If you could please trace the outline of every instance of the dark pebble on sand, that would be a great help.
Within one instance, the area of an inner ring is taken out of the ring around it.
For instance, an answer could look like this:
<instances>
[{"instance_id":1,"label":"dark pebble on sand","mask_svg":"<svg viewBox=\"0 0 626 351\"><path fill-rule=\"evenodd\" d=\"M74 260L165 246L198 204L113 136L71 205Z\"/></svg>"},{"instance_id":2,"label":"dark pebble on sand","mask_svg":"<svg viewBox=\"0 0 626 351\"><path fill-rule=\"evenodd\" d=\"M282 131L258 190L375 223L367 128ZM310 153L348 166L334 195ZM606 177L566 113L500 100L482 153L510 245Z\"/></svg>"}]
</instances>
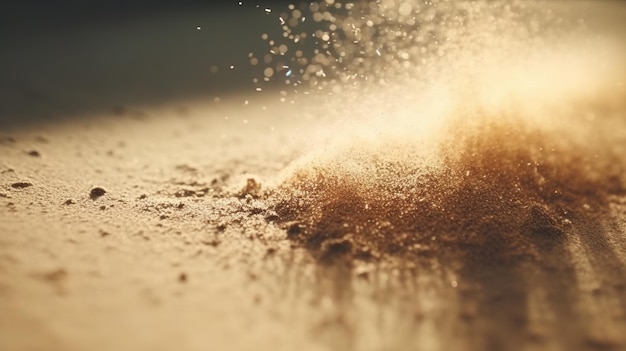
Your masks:
<instances>
[{"instance_id":1,"label":"dark pebble on sand","mask_svg":"<svg viewBox=\"0 0 626 351\"><path fill-rule=\"evenodd\" d=\"M29 182L17 182L12 184L11 183L11 187L15 188L16 189L21 189L33 186L33 184Z\"/></svg>"},{"instance_id":2,"label":"dark pebble on sand","mask_svg":"<svg viewBox=\"0 0 626 351\"><path fill-rule=\"evenodd\" d=\"M106 190L100 187L96 187L90 190L90 197L93 201L94 200L106 194Z\"/></svg>"},{"instance_id":3,"label":"dark pebble on sand","mask_svg":"<svg viewBox=\"0 0 626 351\"><path fill-rule=\"evenodd\" d=\"M297 223L293 223L295 224L290 225L287 231L288 236L292 237L297 235L301 233L302 231L302 227Z\"/></svg>"}]
</instances>

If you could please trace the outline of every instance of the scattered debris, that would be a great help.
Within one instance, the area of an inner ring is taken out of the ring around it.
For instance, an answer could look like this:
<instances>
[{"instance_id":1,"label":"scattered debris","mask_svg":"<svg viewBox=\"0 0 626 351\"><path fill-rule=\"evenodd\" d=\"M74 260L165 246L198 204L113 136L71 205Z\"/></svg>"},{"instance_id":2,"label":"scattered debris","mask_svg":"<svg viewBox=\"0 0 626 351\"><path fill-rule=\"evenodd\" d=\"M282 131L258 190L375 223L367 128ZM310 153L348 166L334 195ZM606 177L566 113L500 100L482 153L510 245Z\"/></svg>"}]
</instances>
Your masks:
<instances>
[{"instance_id":1,"label":"scattered debris","mask_svg":"<svg viewBox=\"0 0 626 351\"><path fill-rule=\"evenodd\" d=\"M16 189L21 189L33 186L33 184L29 182L15 182L17 183L12 183L11 186L12 187Z\"/></svg>"},{"instance_id":2,"label":"scattered debris","mask_svg":"<svg viewBox=\"0 0 626 351\"><path fill-rule=\"evenodd\" d=\"M173 194L176 197L187 197L196 196L196 192L195 190L187 189L182 189Z\"/></svg>"},{"instance_id":3,"label":"scattered debris","mask_svg":"<svg viewBox=\"0 0 626 351\"><path fill-rule=\"evenodd\" d=\"M280 218L275 212L271 211L269 211L269 213L265 218L266 221L269 222L277 222Z\"/></svg>"},{"instance_id":4,"label":"scattered debris","mask_svg":"<svg viewBox=\"0 0 626 351\"><path fill-rule=\"evenodd\" d=\"M245 198L246 196L250 196L253 198L257 198L260 196L261 192L261 184L257 182L254 178L248 178L246 182L246 184L239 193L238 197L241 198Z\"/></svg>"},{"instance_id":5,"label":"scattered debris","mask_svg":"<svg viewBox=\"0 0 626 351\"><path fill-rule=\"evenodd\" d=\"M326 240L322 243L320 253L319 260L323 262L330 262L339 258L344 257L353 251L353 242L349 236L344 238L336 239L332 239Z\"/></svg>"},{"instance_id":6,"label":"scattered debris","mask_svg":"<svg viewBox=\"0 0 626 351\"><path fill-rule=\"evenodd\" d=\"M211 239L209 240L203 241L201 242L205 245L216 247L220 245L221 243L222 242L217 239Z\"/></svg>"},{"instance_id":7,"label":"scattered debris","mask_svg":"<svg viewBox=\"0 0 626 351\"><path fill-rule=\"evenodd\" d=\"M300 225L299 223L294 223L290 225L287 230L287 235L290 237L294 237L301 233L303 229Z\"/></svg>"},{"instance_id":8,"label":"scattered debris","mask_svg":"<svg viewBox=\"0 0 626 351\"><path fill-rule=\"evenodd\" d=\"M100 187L95 187L90 190L90 198L93 200L95 200L102 196L106 194L107 191L104 189Z\"/></svg>"}]
</instances>

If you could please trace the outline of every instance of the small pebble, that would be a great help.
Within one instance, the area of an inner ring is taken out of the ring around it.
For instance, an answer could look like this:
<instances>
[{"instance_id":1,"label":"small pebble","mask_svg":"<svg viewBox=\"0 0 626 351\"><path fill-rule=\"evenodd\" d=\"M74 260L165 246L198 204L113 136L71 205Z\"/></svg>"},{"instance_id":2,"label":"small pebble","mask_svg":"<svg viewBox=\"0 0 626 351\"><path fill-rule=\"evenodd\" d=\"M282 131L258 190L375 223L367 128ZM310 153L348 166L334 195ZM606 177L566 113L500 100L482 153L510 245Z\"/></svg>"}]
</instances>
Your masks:
<instances>
[{"instance_id":1,"label":"small pebble","mask_svg":"<svg viewBox=\"0 0 626 351\"><path fill-rule=\"evenodd\" d=\"M17 182L12 184L11 183L11 187L15 188L16 189L21 189L33 186L33 184L29 182Z\"/></svg>"},{"instance_id":2,"label":"small pebble","mask_svg":"<svg viewBox=\"0 0 626 351\"><path fill-rule=\"evenodd\" d=\"M106 194L106 190L100 187L96 187L90 190L90 197L93 201L94 200Z\"/></svg>"}]
</instances>

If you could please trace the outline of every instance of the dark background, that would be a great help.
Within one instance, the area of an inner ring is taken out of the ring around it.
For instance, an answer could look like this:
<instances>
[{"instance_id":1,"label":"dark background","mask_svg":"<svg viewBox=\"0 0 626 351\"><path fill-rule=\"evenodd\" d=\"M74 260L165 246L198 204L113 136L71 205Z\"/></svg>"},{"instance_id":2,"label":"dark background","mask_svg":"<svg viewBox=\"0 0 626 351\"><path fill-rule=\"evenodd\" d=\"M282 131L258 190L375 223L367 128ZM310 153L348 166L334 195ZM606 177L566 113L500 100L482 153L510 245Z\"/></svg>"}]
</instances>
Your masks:
<instances>
[{"instance_id":1,"label":"dark background","mask_svg":"<svg viewBox=\"0 0 626 351\"><path fill-rule=\"evenodd\" d=\"M267 51L267 44L260 38L263 32L277 37L281 32L277 14L287 9L288 1L243 1L241 7L237 1L161 0L144 1L102 0L65 0L59 1L5 0L0 3L0 126L61 117L72 118L129 107L155 104L162 105L185 99L209 99L234 93L254 91L251 79L258 75L249 64L248 53L262 54ZM217 75L209 72L212 65L219 67ZM274 10L268 15L263 10L268 7Z\"/></svg>"},{"instance_id":2,"label":"dark background","mask_svg":"<svg viewBox=\"0 0 626 351\"><path fill-rule=\"evenodd\" d=\"M5 0L0 2L0 32L4 35L17 35L53 29L78 27L96 22L113 22L121 20L136 19L159 13L194 11L226 11L238 8L254 8L258 5L267 7L284 6L295 1L281 0L244 0L240 6L238 0L222 0L218 1L208 0L87 0L56 0L52 1L40 0Z\"/></svg>"}]
</instances>

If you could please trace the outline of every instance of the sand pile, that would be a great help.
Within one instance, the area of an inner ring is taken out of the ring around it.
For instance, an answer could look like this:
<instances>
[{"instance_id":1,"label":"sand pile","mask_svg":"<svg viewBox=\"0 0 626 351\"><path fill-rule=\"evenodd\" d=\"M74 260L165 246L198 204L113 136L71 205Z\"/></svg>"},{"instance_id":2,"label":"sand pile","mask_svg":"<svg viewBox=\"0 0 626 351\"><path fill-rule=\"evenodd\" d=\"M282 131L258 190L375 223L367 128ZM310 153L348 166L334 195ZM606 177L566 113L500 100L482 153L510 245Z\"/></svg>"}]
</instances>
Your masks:
<instances>
[{"instance_id":1,"label":"sand pile","mask_svg":"<svg viewBox=\"0 0 626 351\"><path fill-rule=\"evenodd\" d=\"M291 239L310 249L320 261L380 259L386 257L460 257L500 264L515 262L520 258L540 259L542 249L568 240L571 224L600 216L608 209L612 196L626 194L626 165L621 158L625 151L624 90L615 86L614 72L623 70L610 45L588 39L581 28L521 3L511 4L389 1L349 4L327 1L281 15L285 40L294 42L296 50L270 39L271 50L281 60L271 72L284 70L285 83L298 89L302 84L318 93L326 115L336 114L339 122L329 123L326 136L310 145L312 152L297 161L284 173L282 183L270 192L268 200ZM319 28L309 35L295 34L305 10L311 10ZM308 57L297 47L308 37L315 37L315 49Z\"/></svg>"},{"instance_id":2,"label":"sand pile","mask_svg":"<svg viewBox=\"0 0 626 351\"><path fill-rule=\"evenodd\" d=\"M502 263L522 257L533 259L539 258L538 247L566 240L572 223L589 220L606 212L612 195L624 195L626 190L623 154L607 146L611 141L590 140L586 143L576 143L560 133L549 132L511 121L487 121L469 130L459 123L447 131L440 141L436 158L420 158L420 144L390 143L380 149L368 150L366 145L356 145L350 150L333 150L336 154L298 168L278 190L275 209L292 239L313 250L320 260L331 260L339 256L366 260L390 255L424 257L466 254L476 259Z\"/></svg>"}]
</instances>

